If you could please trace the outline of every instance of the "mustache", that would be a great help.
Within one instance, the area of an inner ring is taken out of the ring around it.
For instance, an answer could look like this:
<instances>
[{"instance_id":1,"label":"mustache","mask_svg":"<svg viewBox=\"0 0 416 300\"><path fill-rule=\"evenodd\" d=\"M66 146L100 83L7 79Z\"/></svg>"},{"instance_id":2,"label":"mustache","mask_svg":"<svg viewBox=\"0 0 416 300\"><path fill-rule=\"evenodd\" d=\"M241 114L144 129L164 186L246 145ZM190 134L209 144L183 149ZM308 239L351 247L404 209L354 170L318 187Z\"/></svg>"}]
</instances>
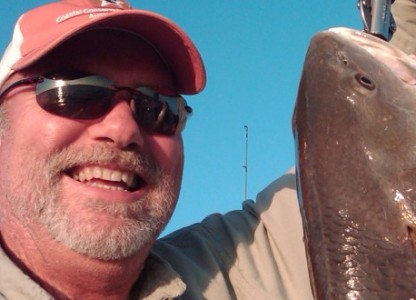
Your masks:
<instances>
[{"instance_id":1,"label":"mustache","mask_svg":"<svg viewBox=\"0 0 416 300\"><path fill-rule=\"evenodd\" d=\"M45 169L53 172L54 178L59 179L61 173L66 172L76 167L94 165L133 172L144 179L147 183L152 185L157 183L160 179L162 173L161 168L155 159L150 155L142 153L138 150L122 150L98 144L96 145L92 145L85 148L79 148L71 146L58 150L51 154L46 160L47 167Z\"/></svg>"}]
</instances>

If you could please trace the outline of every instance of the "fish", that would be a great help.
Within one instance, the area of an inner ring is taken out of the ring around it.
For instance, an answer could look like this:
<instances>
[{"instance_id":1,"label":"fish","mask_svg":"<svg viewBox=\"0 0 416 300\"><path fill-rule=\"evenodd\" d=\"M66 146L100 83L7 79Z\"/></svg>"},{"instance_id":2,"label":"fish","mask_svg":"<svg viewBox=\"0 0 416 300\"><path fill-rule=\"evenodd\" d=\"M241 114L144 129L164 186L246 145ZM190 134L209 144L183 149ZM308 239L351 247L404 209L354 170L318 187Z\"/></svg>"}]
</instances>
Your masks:
<instances>
[{"instance_id":1,"label":"fish","mask_svg":"<svg viewBox=\"0 0 416 300\"><path fill-rule=\"evenodd\" d=\"M319 32L312 37L307 51L300 79L292 123L296 152L296 172L298 199L303 222L305 245L312 289L315 299L416 299L416 60L391 44L362 31L340 27Z\"/></svg>"}]
</instances>

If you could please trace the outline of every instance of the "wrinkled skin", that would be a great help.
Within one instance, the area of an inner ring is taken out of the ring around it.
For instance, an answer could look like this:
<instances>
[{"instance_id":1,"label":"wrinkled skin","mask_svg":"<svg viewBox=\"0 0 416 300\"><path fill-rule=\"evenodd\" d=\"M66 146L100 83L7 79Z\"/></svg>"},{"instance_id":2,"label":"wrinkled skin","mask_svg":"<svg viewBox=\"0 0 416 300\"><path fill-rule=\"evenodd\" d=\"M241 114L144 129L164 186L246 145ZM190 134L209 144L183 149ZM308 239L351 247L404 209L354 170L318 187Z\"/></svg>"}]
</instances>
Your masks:
<instances>
[{"instance_id":1,"label":"wrinkled skin","mask_svg":"<svg viewBox=\"0 0 416 300\"><path fill-rule=\"evenodd\" d=\"M415 219L416 199L416 106L415 65L411 58L387 43L367 35L346 29L318 33L313 39L308 51L300 84L293 122L293 126L297 150L297 166L298 192L305 232L305 241L311 275L311 284L317 299L411 299L416 296L416 223Z\"/></svg>"}]
</instances>

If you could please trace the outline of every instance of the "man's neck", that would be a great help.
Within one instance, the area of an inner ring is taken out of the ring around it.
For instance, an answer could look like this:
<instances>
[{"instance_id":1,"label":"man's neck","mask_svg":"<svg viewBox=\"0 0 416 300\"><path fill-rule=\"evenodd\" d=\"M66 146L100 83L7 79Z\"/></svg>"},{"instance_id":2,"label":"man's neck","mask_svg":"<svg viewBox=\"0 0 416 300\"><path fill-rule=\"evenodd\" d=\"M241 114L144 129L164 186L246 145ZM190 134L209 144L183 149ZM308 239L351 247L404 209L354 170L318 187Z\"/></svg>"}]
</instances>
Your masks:
<instances>
[{"instance_id":1,"label":"man's neck","mask_svg":"<svg viewBox=\"0 0 416 300\"><path fill-rule=\"evenodd\" d=\"M135 255L125 259L108 261L92 259L84 255L79 254L52 240L45 234L34 237L26 232L14 233L4 230L1 234L1 244L5 251L14 263L53 296L60 299L128 299L131 290L142 270L151 245L147 246Z\"/></svg>"}]
</instances>

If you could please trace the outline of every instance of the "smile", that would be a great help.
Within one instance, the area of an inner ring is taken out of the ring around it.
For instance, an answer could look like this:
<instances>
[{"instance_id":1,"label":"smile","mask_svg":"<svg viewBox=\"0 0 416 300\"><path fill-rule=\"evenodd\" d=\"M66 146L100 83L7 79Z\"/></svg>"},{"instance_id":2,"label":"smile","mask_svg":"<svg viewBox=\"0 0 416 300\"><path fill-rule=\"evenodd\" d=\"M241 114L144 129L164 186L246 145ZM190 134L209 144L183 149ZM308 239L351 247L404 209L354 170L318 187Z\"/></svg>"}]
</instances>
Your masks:
<instances>
[{"instance_id":1,"label":"smile","mask_svg":"<svg viewBox=\"0 0 416 300\"><path fill-rule=\"evenodd\" d=\"M143 180L136 174L130 171L126 171L116 170L108 168L96 166L90 166L86 167L78 167L71 170L70 175L74 180L96 187L112 190L121 191L134 191L139 189L143 184Z\"/></svg>"}]
</instances>

